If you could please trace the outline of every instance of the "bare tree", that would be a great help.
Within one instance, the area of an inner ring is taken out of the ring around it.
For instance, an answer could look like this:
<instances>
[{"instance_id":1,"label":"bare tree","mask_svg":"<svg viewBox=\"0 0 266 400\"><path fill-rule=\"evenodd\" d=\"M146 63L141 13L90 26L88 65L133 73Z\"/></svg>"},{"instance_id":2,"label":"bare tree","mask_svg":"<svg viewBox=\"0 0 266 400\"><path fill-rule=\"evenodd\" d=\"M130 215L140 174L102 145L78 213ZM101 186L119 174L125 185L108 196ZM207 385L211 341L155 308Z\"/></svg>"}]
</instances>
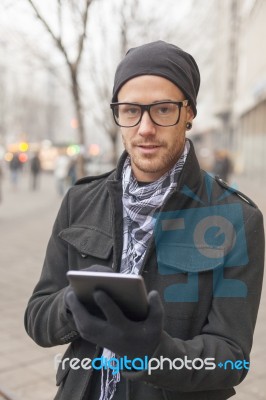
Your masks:
<instances>
[{"instance_id":1,"label":"bare tree","mask_svg":"<svg viewBox=\"0 0 266 400\"><path fill-rule=\"evenodd\" d=\"M101 37L103 46L108 46L112 51L112 63L108 65L108 62L102 63L97 63L95 59L90 68L90 72L96 85L95 89L96 95L102 108L101 112L94 113L94 120L103 127L111 142L112 146L112 162L115 166L119 157L119 150L118 143L120 138L118 132L118 128L115 124L110 111L108 114L106 110L110 110L109 103L112 96L112 90L111 80L113 79L114 67L114 58L121 59L126 53L129 48L146 40L150 40L150 35L153 30L149 27L159 26L158 15L143 15L141 8L141 2L138 0L123 0L120 2L112 2L112 7L113 23L119 27L117 39L115 43L115 48L109 41L109 32L106 23L102 17L99 20L98 29L100 29L99 37ZM103 68L101 72L101 79L99 79L99 71L97 67L98 64ZM98 50L97 55L101 54Z\"/></svg>"},{"instance_id":2,"label":"bare tree","mask_svg":"<svg viewBox=\"0 0 266 400\"><path fill-rule=\"evenodd\" d=\"M77 2L73 0L57 0L57 10L58 32L56 34L52 27L36 5L33 0L26 0L34 11L36 16L52 39L58 51L60 52L64 59L68 70L71 82L71 92L75 108L76 116L78 122L77 126L80 145L85 146L86 140L81 92L79 84L79 71L84 48L84 44L86 37L89 7L94 0L85 0L82 2ZM67 47L64 43L64 26L63 11L67 4L71 9L71 14L78 31L76 43L76 48L77 48L75 57L71 57ZM82 163L80 175L84 175L84 167Z\"/></svg>"}]
</instances>

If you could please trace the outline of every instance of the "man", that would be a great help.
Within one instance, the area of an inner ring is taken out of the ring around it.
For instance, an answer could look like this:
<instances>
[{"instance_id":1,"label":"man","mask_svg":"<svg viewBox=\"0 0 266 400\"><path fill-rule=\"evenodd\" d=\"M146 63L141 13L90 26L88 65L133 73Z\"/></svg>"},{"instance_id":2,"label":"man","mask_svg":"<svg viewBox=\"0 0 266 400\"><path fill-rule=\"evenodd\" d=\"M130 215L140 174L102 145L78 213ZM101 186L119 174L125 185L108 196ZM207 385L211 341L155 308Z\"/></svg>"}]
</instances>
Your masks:
<instances>
[{"instance_id":1,"label":"man","mask_svg":"<svg viewBox=\"0 0 266 400\"><path fill-rule=\"evenodd\" d=\"M217 149L214 153L214 158L213 173L218 176L223 180L227 182L230 177L230 176L233 171L233 165L228 152L224 149Z\"/></svg>"},{"instance_id":2,"label":"man","mask_svg":"<svg viewBox=\"0 0 266 400\"><path fill-rule=\"evenodd\" d=\"M70 400L74 399L181 400L226 399L234 395L234 387L242 381L248 372L249 358L261 291L264 255L264 239L262 215L253 202L238 192L234 191L218 178L214 179L200 170L191 141L186 139L186 130L190 129L197 113L196 102L200 81L199 70L193 57L174 45L158 41L131 49L119 65L116 72L111 106L116 124L120 125L125 150L115 171L96 177L84 178L71 188L62 203L49 243L41 277L28 304L25 316L25 323L28 334L41 346L52 346L71 342L57 373L58 392L56 399ZM69 269L110 270L122 273L142 274L147 288L149 307L147 318L143 321L130 321L104 291L95 292L95 300L105 315L105 320L94 316L81 304L68 284L66 273ZM92 369L71 368L69 360L100 357L102 353L106 359L154 359L150 369L124 368L116 375L110 373L111 365L98 372Z\"/></svg>"},{"instance_id":3,"label":"man","mask_svg":"<svg viewBox=\"0 0 266 400\"><path fill-rule=\"evenodd\" d=\"M39 187L39 182L40 176L42 169L40 157L38 152L35 152L35 153L30 161L31 182L31 189L33 190L37 190Z\"/></svg>"}]
</instances>

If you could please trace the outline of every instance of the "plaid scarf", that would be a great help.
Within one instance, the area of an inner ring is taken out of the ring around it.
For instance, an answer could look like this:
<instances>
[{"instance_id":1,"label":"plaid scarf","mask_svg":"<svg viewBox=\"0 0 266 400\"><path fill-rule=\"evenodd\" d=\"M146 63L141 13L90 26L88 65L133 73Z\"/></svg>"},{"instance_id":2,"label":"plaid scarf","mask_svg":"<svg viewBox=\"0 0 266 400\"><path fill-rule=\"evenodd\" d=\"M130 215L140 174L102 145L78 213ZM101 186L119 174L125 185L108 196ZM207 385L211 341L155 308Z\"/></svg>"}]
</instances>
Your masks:
<instances>
[{"instance_id":1,"label":"plaid scarf","mask_svg":"<svg viewBox=\"0 0 266 400\"><path fill-rule=\"evenodd\" d=\"M187 141L182 155L172 169L167 172L160 178L154 182L149 183L143 186L140 186L132 173L130 159L128 156L125 162L122 175L123 193L123 233L124 240L123 245L122 260L120 272L138 274L140 270L146 251L149 240L151 238L155 221L153 217L170 193L176 188L179 175L185 162L189 149L189 142Z\"/></svg>"},{"instance_id":2,"label":"plaid scarf","mask_svg":"<svg viewBox=\"0 0 266 400\"><path fill-rule=\"evenodd\" d=\"M146 252L149 240L152 235L155 221L153 217L155 213L164 202L167 197L177 187L178 178L186 159L190 146L188 140L186 142L183 153L178 160L172 169L167 172L160 178L154 182L140 186L132 173L130 158L129 155L126 159L123 167L122 176L123 196L122 200L123 204L123 248L120 273L127 274L139 274L143 259ZM111 400L115 393L117 384L120 380L120 374L112 375L110 370L105 371L102 368L101 391L100 400ZM116 357L114 353L107 349L103 349L103 356L109 359Z\"/></svg>"}]
</instances>

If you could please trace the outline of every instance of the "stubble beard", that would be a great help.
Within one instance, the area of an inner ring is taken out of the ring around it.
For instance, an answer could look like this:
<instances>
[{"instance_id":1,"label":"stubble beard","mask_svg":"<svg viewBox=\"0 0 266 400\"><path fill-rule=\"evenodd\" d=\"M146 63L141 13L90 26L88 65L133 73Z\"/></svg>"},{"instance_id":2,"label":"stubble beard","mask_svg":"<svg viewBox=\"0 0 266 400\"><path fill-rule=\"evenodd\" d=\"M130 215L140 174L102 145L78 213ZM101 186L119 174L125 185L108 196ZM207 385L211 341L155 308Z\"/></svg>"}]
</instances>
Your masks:
<instances>
[{"instance_id":1,"label":"stubble beard","mask_svg":"<svg viewBox=\"0 0 266 400\"><path fill-rule=\"evenodd\" d=\"M131 163L133 163L141 172L146 173L153 174L157 174L161 172L163 174L172 169L182 154L184 150L185 145L186 137L183 138L183 143L176 143L176 146L168 147L168 143L162 140L159 141L148 138L145 140L133 140L131 143L126 141L122 135L122 139L125 149L128 153L131 159ZM137 146L146 143L162 146L158 155L150 154L146 154L140 155L138 152Z\"/></svg>"},{"instance_id":2,"label":"stubble beard","mask_svg":"<svg viewBox=\"0 0 266 400\"><path fill-rule=\"evenodd\" d=\"M163 174L172 168L176 163L183 152L183 145L181 150L168 148L164 144L163 149L167 149L167 151L163 151L163 154L155 155L151 155L147 154L140 156L138 154L134 154L134 151L128 151L131 158L131 162L135 164L135 165L141 172L148 173L158 173L162 172Z\"/></svg>"}]
</instances>

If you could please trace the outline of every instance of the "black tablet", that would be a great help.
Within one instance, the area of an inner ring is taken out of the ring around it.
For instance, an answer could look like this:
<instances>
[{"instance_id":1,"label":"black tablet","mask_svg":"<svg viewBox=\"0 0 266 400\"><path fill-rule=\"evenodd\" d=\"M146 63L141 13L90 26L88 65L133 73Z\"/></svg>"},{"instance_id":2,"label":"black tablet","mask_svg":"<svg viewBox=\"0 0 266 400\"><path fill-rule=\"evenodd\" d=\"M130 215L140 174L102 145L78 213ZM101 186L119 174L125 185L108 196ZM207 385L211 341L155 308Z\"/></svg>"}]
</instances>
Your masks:
<instances>
[{"instance_id":1,"label":"black tablet","mask_svg":"<svg viewBox=\"0 0 266 400\"><path fill-rule=\"evenodd\" d=\"M102 316L101 311L94 301L93 296L93 292L96 290L102 290L112 297L112 298L119 306L127 317L133 320L144 320L148 311L148 305L146 288L142 276L137 275L114 273L94 272L70 270L67 274L68 279L76 294L80 301L86 305L91 313Z\"/></svg>"}]
</instances>

